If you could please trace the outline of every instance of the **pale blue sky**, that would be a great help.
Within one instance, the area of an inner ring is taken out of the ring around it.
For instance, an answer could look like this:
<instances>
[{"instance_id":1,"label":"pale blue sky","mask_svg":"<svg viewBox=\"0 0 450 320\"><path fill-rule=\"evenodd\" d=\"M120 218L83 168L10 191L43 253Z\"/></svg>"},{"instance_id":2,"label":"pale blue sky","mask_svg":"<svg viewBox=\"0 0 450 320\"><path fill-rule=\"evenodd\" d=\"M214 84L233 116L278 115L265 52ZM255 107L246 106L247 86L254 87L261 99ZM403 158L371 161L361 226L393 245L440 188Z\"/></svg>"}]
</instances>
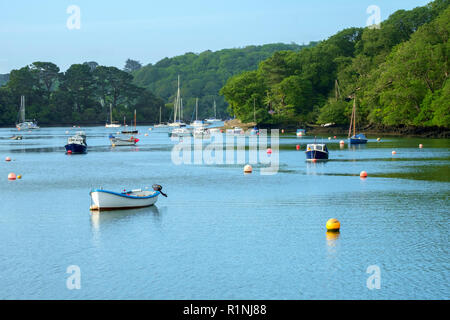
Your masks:
<instances>
[{"instance_id":1,"label":"pale blue sky","mask_svg":"<svg viewBox=\"0 0 450 320\"><path fill-rule=\"evenodd\" d=\"M365 26L368 16L366 10L369 5L376 5L380 7L382 21L398 9L409 9L427 4L427 0L247 0L189 0L167 0L163 1L147 0L112 1L96 0L42 0L36 1L12 0L0 0L0 73L7 73L12 69L19 68L36 61L50 61L56 63L64 72L71 64L89 61L95 61L103 65L109 65L123 68L125 60L131 58L139 61L143 64L154 63L165 57L170 57L189 52L201 52L208 49L215 50L278 42L295 42L300 44L325 39L342 29L354 26ZM70 15L66 11L69 5L77 5L81 10L81 30L69 30L66 26L66 22Z\"/></svg>"}]
</instances>

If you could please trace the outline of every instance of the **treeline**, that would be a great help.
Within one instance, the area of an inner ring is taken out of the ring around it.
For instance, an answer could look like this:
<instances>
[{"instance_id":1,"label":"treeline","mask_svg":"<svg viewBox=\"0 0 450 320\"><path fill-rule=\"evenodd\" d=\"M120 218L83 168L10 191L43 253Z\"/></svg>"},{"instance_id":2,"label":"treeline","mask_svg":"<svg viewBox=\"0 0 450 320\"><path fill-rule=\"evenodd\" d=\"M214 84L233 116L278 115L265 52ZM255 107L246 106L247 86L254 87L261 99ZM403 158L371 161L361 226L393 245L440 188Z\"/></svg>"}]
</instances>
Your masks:
<instances>
[{"instance_id":1,"label":"treeline","mask_svg":"<svg viewBox=\"0 0 450 320\"><path fill-rule=\"evenodd\" d=\"M88 62L81 64L74 64L65 72L61 72L58 66L50 62L36 62L17 70L12 70L7 83L0 87L0 126L12 126L17 120L21 94L25 96L26 104L26 119L37 119L39 124L46 125L59 124L63 125L84 124L96 124L109 122L109 110L112 105L113 119L122 122L125 116L128 124L132 121L135 108L137 112L137 122L159 122L159 108L164 106L164 102L148 90L134 85L131 73L123 71L115 67L100 66L95 62Z\"/></svg>"},{"instance_id":2,"label":"treeline","mask_svg":"<svg viewBox=\"0 0 450 320\"><path fill-rule=\"evenodd\" d=\"M449 70L449 49L448 40L450 29L450 15L449 0L437 0L425 6L408 11L399 10L382 23L380 27L354 28L346 29L313 47L304 49L298 52L286 51L277 52L260 64L257 70L241 73L230 78L220 92L229 104L229 111L243 121L253 121L255 106L257 122L268 124L315 124L334 123L345 126L349 123L353 101L356 96L358 122L358 126L370 125L383 126L433 126L450 127L450 85L448 80Z\"/></svg>"},{"instance_id":3,"label":"treeline","mask_svg":"<svg viewBox=\"0 0 450 320\"><path fill-rule=\"evenodd\" d=\"M192 119L195 106L195 100L199 97L199 118L203 119L213 116L213 104L215 99L217 106L217 116L223 118L231 116L227 111L227 105L223 97L219 95L219 91L230 77L241 72L256 69L259 63L269 57L275 52L282 50L298 51L306 47L314 46L315 42L307 45L287 44L278 43L259 46L248 46L244 48L226 49L214 52L209 50L199 54L189 53L171 58L166 58L154 64L150 64L133 73L135 78L134 83L150 90L165 101L168 108L172 110L177 88L177 78L180 74L181 82L181 95L183 99L183 116L187 122Z\"/></svg>"}]
</instances>

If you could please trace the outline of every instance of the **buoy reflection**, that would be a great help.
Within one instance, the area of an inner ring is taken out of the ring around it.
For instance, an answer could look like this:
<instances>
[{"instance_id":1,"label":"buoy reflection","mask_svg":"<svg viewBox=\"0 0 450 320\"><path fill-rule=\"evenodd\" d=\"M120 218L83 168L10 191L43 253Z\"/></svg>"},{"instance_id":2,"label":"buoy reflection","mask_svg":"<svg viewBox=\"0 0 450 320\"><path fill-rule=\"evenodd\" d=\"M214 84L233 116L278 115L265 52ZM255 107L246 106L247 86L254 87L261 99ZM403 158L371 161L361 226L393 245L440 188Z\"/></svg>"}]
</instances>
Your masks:
<instances>
[{"instance_id":1,"label":"buoy reflection","mask_svg":"<svg viewBox=\"0 0 450 320\"><path fill-rule=\"evenodd\" d=\"M335 232L327 231L326 234L327 245L330 247L336 247L337 243L338 238L339 240L340 232Z\"/></svg>"}]
</instances>

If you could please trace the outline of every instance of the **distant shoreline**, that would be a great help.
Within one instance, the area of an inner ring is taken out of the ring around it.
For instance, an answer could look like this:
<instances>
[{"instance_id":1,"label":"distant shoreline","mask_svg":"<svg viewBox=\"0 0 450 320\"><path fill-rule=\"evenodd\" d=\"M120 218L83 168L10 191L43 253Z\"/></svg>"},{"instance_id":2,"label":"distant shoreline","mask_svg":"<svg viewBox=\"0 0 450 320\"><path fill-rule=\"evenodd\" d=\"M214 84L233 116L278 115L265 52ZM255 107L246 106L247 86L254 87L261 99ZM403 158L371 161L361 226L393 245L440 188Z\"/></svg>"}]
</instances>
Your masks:
<instances>
[{"instance_id":1,"label":"distant shoreline","mask_svg":"<svg viewBox=\"0 0 450 320\"><path fill-rule=\"evenodd\" d=\"M415 137L436 138L450 138L450 128L432 127L416 127L412 126L394 127L370 127L362 128L356 131L372 136L374 135ZM316 126L312 127L312 126L275 125L259 124L257 127L261 129L278 129L287 131L284 133L291 133L301 128L306 129L307 135L317 135L342 136L348 134L348 127L340 126L326 127ZM104 123L91 123L89 124L77 124L76 127L72 124L50 124L42 125L42 128L52 128L59 127L66 128L93 127L104 126ZM236 126L240 127L246 130L255 126L255 123L243 123L237 120L233 120L231 121L226 121L223 127L224 129ZM156 124L152 122L137 124L137 127L142 126L152 126ZM14 125L10 126L0 126L0 128L7 129L7 128L14 129ZM119 129L124 128L123 124L120 128L107 128L110 129ZM128 127L134 127L129 125Z\"/></svg>"}]
</instances>

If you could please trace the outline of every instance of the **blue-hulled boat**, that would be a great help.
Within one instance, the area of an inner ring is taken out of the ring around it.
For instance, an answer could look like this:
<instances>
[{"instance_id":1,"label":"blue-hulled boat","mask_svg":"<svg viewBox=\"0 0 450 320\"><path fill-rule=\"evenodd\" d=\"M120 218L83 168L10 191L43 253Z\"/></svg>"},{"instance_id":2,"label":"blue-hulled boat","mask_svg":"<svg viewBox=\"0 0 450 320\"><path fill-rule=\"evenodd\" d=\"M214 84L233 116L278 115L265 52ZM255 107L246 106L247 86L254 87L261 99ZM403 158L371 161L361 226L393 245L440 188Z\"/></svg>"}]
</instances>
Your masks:
<instances>
[{"instance_id":1,"label":"blue-hulled boat","mask_svg":"<svg viewBox=\"0 0 450 320\"><path fill-rule=\"evenodd\" d=\"M352 144L366 144L368 140L365 136L364 134L357 134L349 138L349 143Z\"/></svg>"},{"instance_id":2,"label":"blue-hulled boat","mask_svg":"<svg viewBox=\"0 0 450 320\"><path fill-rule=\"evenodd\" d=\"M365 136L364 134L360 133L361 134L356 134L356 94L355 94L353 107L352 112L351 119L348 136L349 144L366 144L368 140ZM353 128L353 134L351 137L352 130L352 126Z\"/></svg>"},{"instance_id":3,"label":"blue-hulled boat","mask_svg":"<svg viewBox=\"0 0 450 320\"><path fill-rule=\"evenodd\" d=\"M313 143L315 144L308 144L305 152L306 154L306 159L307 161L328 160L329 154L326 144L319 144Z\"/></svg>"},{"instance_id":4,"label":"blue-hulled boat","mask_svg":"<svg viewBox=\"0 0 450 320\"><path fill-rule=\"evenodd\" d=\"M87 152L87 149L86 136L84 132L77 132L75 136L68 138L68 142L65 146L66 152L68 154L83 154Z\"/></svg>"}]
</instances>

